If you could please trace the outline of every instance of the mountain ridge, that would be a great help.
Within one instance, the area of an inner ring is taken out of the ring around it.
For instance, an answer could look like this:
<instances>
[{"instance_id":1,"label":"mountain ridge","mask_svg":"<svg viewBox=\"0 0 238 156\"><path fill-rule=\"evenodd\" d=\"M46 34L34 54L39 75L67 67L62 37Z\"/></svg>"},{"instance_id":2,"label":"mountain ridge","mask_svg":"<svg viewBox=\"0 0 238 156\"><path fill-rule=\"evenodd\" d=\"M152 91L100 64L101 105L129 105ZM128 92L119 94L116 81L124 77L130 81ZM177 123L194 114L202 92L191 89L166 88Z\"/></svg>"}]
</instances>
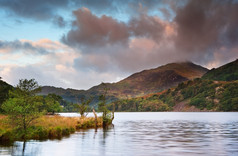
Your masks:
<instances>
[{"instance_id":1,"label":"mountain ridge","mask_svg":"<svg viewBox=\"0 0 238 156\"><path fill-rule=\"evenodd\" d=\"M238 111L238 76L235 75L238 71L238 60L237 60L221 66L216 69L213 69L207 72L202 78L198 78L180 83L175 87L157 93L139 97L128 99L124 99L113 102L109 106L111 110L113 106L116 111L180 111L178 112L185 111Z\"/></svg>"},{"instance_id":2,"label":"mountain ridge","mask_svg":"<svg viewBox=\"0 0 238 156\"><path fill-rule=\"evenodd\" d=\"M135 97L164 90L176 85L181 82L200 77L209 70L199 65L194 64L191 62L180 62L178 63L171 63L154 68L140 71L133 74L122 80L115 83L102 83L98 85L94 86L87 90L80 90L69 88L65 89L61 88L56 88L48 86L43 86L41 94L45 95L51 93L57 94L61 96L68 101L75 102L75 99L85 97L87 98L100 96L104 91L105 87L109 88L108 93L108 102L119 99ZM93 103L97 102L97 100L94 100Z\"/></svg>"}]
</instances>

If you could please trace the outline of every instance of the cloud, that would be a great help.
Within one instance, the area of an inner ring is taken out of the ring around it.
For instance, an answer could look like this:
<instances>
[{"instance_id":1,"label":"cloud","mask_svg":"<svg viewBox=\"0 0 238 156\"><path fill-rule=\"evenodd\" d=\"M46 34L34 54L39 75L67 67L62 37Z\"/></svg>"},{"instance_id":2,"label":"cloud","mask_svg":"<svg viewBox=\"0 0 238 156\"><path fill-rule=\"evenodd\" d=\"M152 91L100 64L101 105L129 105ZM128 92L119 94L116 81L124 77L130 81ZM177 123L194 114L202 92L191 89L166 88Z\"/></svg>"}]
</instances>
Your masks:
<instances>
[{"instance_id":1,"label":"cloud","mask_svg":"<svg viewBox=\"0 0 238 156\"><path fill-rule=\"evenodd\" d=\"M150 68L166 62L173 53L173 43L171 43L171 38L175 35L174 28L174 24L162 20L156 16L152 16L142 13L139 17L134 17L127 23L118 21L110 17L104 15L100 17L94 15L88 8L83 8L74 12L76 19L73 23L72 29L62 38L62 41L77 50L81 50L82 57L75 60L75 68L79 70L83 69L94 70L102 72L110 72L114 71L127 73L145 69L146 68ZM171 60L175 60L175 58L171 58ZM162 57L163 55L166 59Z\"/></svg>"},{"instance_id":2,"label":"cloud","mask_svg":"<svg viewBox=\"0 0 238 156\"><path fill-rule=\"evenodd\" d=\"M71 63L76 57L78 57L76 53L69 53L68 52L59 54L59 58L52 55L46 58L42 59L37 63L26 65L14 65L8 64L0 65L0 74L3 79L4 80L13 85L16 85L20 79L25 79L25 78L29 79L34 78L38 81L40 85L47 85L51 86L67 88L82 89L88 89L94 85L99 84L104 81L109 82L115 81L115 79L121 75L115 72L108 73L102 72L104 73L91 70L83 71L85 70L81 70L76 71ZM68 54L72 56L68 57L70 61L64 62L64 57L68 56Z\"/></svg>"},{"instance_id":3,"label":"cloud","mask_svg":"<svg viewBox=\"0 0 238 156\"><path fill-rule=\"evenodd\" d=\"M67 21L66 23L65 19L61 16L58 15L54 17L53 22L53 23L59 27L59 28L63 28L67 26Z\"/></svg>"},{"instance_id":4,"label":"cloud","mask_svg":"<svg viewBox=\"0 0 238 156\"><path fill-rule=\"evenodd\" d=\"M80 49L82 54L81 58L75 60L75 67L79 70L82 68L93 69L102 72L116 71L134 72L148 68L154 67L174 61L184 61L188 60L200 64L207 66L211 62L218 60L218 55L222 58L226 52L228 57L224 61L220 61L215 65L221 65L225 63L229 60L231 61L233 57L238 57L232 51L237 48L238 28L238 19L235 18L238 13L237 3L233 1L218 1L212 0L204 1L193 0L189 1L168 1L165 3L168 8L161 11L168 14L169 18L174 17L174 20L167 20L155 15L149 15L148 11L141 11L138 16L133 17L127 22L121 22L106 15L98 16L94 15L88 8L82 8L74 12L76 19L73 23L72 29L62 38L63 42L76 49ZM147 7L152 4L141 4L139 7ZM119 33L121 36L112 38L113 35L118 36ZM173 10L174 16L170 11ZM222 46L224 50L221 52Z\"/></svg>"},{"instance_id":5,"label":"cloud","mask_svg":"<svg viewBox=\"0 0 238 156\"><path fill-rule=\"evenodd\" d=\"M139 6L143 6L143 10L148 10L149 12L153 12L158 9L156 7L162 6L167 3L163 1L152 0L148 1L142 0L131 0L127 1L109 0L40 0L42 1L36 0L0 0L0 8L6 13L8 17L19 17L15 20L19 20L19 18L29 19L37 21L50 21L52 22L61 28L65 27L66 24L69 19L68 18L67 11L71 12L73 10L84 7L89 8L94 13L100 16L104 14L111 16L116 17L116 19L121 21L125 21L131 17L136 15L141 10Z\"/></svg>"},{"instance_id":6,"label":"cloud","mask_svg":"<svg viewBox=\"0 0 238 156\"><path fill-rule=\"evenodd\" d=\"M228 56L232 48L237 46L238 40L238 19L234 17L238 14L238 3L234 1L218 1L212 0L202 1L194 0L188 2L183 8L177 9L176 16L174 20L177 26L177 35L174 39L174 41L178 51L183 55L188 56L192 59L198 62L207 64L206 63L217 58L215 56L220 47L226 47L226 52Z\"/></svg>"},{"instance_id":7,"label":"cloud","mask_svg":"<svg viewBox=\"0 0 238 156\"><path fill-rule=\"evenodd\" d=\"M238 32L237 28L238 24L238 19L234 17L238 14L238 4L235 4L230 1L214 1L210 0L204 1L193 0L188 3L185 7L178 10L175 19L175 21L178 27L177 32L178 34L176 40L176 46L182 49L187 52L197 52L195 51L205 52L209 49L219 46L237 43L238 39Z\"/></svg>"},{"instance_id":8,"label":"cloud","mask_svg":"<svg viewBox=\"0 0 238 156\"><path fill-rule=\"evenodd\" d=\"M166 37L166 35L171 35L172 25L170 26L168 22L162 20L156 16L149 16L145 14L141 14L139 17L135 17L131 19L128 23L122 22L116 21L118 20L112 18L105 15L99 17L95 15L87 8L82 8L73 12L76 17L72 24L72 28L67 34L63 36L62 41L70 46L74 46L80 48L85 48L92 47L109 46L115 44L121 44L121 46L126 46L129 41L131 37L144 37L151 38L157 42Z\"/></svg>"},{"instance_id":9,"label":"cloud","mask_svg":"<svg viewBox=\"0 0 238 156\"><path fill-rule=\"evenodd\" d=\"M53 1L43 4L33 1L31 7L36 10L35 15L24 15L31 10L25 10L18 15L30 18L38 19L37 10L42 8L48 10L50 18L58 25L63 27L68 26L63 16L58 15L57 9L61 9L70 6L75 6L68 10L78 7L73 13L74 19L71 26L61 39L62 43L45 39L37 41L22 40L10 41L0 41L0 48L1 62L5 58L12 56L11 61L0 64L0 75L10 81L15 83L19 76L39 79L39 83L64 87L79 88L88 88L103 81L110 82L123 78L135 72L155 67L172 62L189 60L209 68L217 67L230 61L232 61L238 57L238 2L230 0L226 1L211 0L203 1L197 0L171 1L137 1L131 0L126 3L122 1L111 0L95 1L65 1L58 2ZM5 1L6 5L1 6L10 9L14 8L11 2ZM34 57L30 64L23 63ZM20 59L25 61L18 63L13 63ZM10 11L16 13L20 12L18 9ZM21 8L27 7L24 4L20 4ZM48 20L47 17L43 18L43 13L41 20ZM32 57L28 57L30 53Z\"/></svg>"},{"instance_id":10,"label":"cloud","mask_svg":"<svg viewBox=\"0 0 238 156\"><path fill-rule=\"evenodd\" d=\"M46 20L57 15L57 9L60 8L64 8L68 6L68 0L43 0L39 1L25 0L13 0L9 1L7 0L4 0L0 1L0 7L6 10L9 14L13 14L18 16L23 17L40 20Z\"/></svg>"},{"instance_id":11,"label":"cloud","mask_svg":"<svg viewBox=\"0 0 238 156\"><path fill-rule=\"evenodd\" d=\"M155 16L150 16L143 14L138 18L135 18L131 19L128 25L130 32L136 37L144 37L151 38L156 41L158 42L160 40L164 37L165 30L166 26L166 22L163 21L159 18Z\"/></svg>"},{"instance_id":12,"label":"cloud","mask_svg":"<svg viewBox=\"0 0 238 156\"><path fill-rule=\"evenodd\" d=\"M32 49L36 52L32 52L30 56L28 52L23 52L15 51L17 52L7 51L3 51L3 47L0 53L0 74L3 79L4 80L13 85L16 85L20 79L29 79L34 78L38 81L40 85L47 85L59 87L81 89L88 89L94 85L99 84L103 81L111 82L118 78L122 76L123 74L116 72L110 72L110 73L95 71L90 69L76 68L75 63L75 59L83 58L79 50L75 51L75 50L61 43L56 41L52 41L48 39L43 39L38 41L34 41L21 40L17 41L17 48L22 47L26 41L31 47L40 47L46 49L51 52L42 54L37 53L37 49L38 48ZM13 48L10 46L16 42L8 42L7 46ZM86 58L81 59L85 60ZM6 42L5 47L6 49Z\"/></svg>"},{"instance_id":13,"label":"cloud","mask_svg":"<svg viewBox=\"0 0 238 156\"><path fill-rule=\"evenodd\" d=\"M48 53L48 49L42 48L44 47L39 46L31 45L33 44L29 41L22 41L18 40L12 41L1 41L0 39L0 53L13 53L21 51L33 53L44 54Z\"/></svg>"},{"instance_id":14,"label":"cloud","mask_svg":"<svg viewBox=\"0 0 238 156\"><path fill-rule=\"evenodd\" d=\"M68 49L68 46L65 45L57 41L52 41L48 39L42 39L37 41L33 41L22 39L23 40L7 41L0 40L0 53L22 53L34 55L46 55L50 53L58 52L59 50L63 50Z\"/></svg>"},{"instance_id":15,"label":"cloud","mask_svg":"<svg viewBox=\"0 0 238 156\"><path fill-rule=\"evenodd\" d=\"M74 11L74 16L75 15L77 19L73 22L73 29L72 29L68 32L66 36L64 36L62 40L66 43L70 45L74 45L83 46L83 45L90 46L103 46L107 44L112 44L120 42L123 42L127 40L129 36L125 23L119 22L112 18L105 15L101 17L97 17L97 16L92 14L90 10L86 8L83 8L76 11Z\"/></svg>"}]
</instances>

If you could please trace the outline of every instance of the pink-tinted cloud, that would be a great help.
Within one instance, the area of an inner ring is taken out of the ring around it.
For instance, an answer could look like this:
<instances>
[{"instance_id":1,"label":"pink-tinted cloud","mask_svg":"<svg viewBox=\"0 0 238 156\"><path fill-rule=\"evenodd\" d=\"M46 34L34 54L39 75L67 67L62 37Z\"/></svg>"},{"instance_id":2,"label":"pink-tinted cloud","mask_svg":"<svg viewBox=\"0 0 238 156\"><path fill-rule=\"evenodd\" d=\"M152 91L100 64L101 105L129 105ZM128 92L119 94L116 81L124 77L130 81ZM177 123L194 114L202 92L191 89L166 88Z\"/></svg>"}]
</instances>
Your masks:
<instances>
[{"instance_id":1,"label":"pink-tinted cloud","mask_svg":"<svg viewBox=\"0 0 238 156\"><path fill-rule=\"evenodd\" d=\"M211 68L219 66L235 59L238 57L238 3L232 0L228 1L209 0L203 1L199 0L177 1L162 1L166 5L166 10L154 4L158 1L140 1L141 3L133 1L129 4L134 14L128 17L128 21L120 21L113 16L108 15L96 14L95 10L91 10L83 7L73 12L75 18L69 31L62 38L63 43L58 42L45 39L39 41L19 40L10 42L4 41L0 41L0 52L1 58L6 58L13 55L11 62L0 64L0 73L5 77L18 80L19 76L40 79L42 84L48 84L65 87L78 88L87 88L105 81L114 81L138 71L155 67L172 62L188 60L207 67ZM35 57L31 64L15 63L19 57L23 60L32 59L29 55ZM156 7L157 11L162 12L165 17L155 15L150 9ZM111 4L111 1L105 0L106 4ZM39 59L36 62L35 58Z\"/></svg>"},{"instance_id":2,"label":"pink-tinted cloud","mask_svg":"<svg viewBox=\"0 0 238 156\"><path fill-rule=\"evenodd\" d=\"M226 63L226 60L231 60L232 57L236 57L234 53L231 49L236 49L238 41L238 18L235 18L238 13L238 4L233 1L224 1L226 2L211 0L203 1L195 0L178 2L168 1L170 7L170 11L173 10L174 15L174 19L169 21L164 20L157 16L148 15L148 8L143 6L143 4L138 5L139 15L131 18L127 23L118 21L109 16L96 16L87 8L80 9L74 12L76 19L73 23L72 29L67 33L63 39L64 42L73 47L81 50L82 58L75 61L75 68L79 69L82 67L101 71L117 70L130 72L134 72L142 69L154 67L170 62L177 61L192 61L199 64L206 65L217 60L218 51L221 47L225 47L227 55L230 59L225 59L219 64ZM169 14L168 9L162 9L162 12Z\"/></svg>"},{"instance_id":3,"label":"pink-tinted cloud","mask_svg":"<svg viewBox=\"0 0 238 156\"><path fill-rule=\"evenodd\" d=\"M124 42L128 40L129 34L127 28L125 24L105 15L101 17L97 17L97 16L92 14L90 10L86 8L83 8L73 12L77 19L73 23L73 29L70 30L67 35L63 37L63 41L68 44L71 45L77 45L84 46L82 45L92 46L96 45L97 46L104 46L107 44L112 44L120 42Z\"/></svg>"}]
</instances>

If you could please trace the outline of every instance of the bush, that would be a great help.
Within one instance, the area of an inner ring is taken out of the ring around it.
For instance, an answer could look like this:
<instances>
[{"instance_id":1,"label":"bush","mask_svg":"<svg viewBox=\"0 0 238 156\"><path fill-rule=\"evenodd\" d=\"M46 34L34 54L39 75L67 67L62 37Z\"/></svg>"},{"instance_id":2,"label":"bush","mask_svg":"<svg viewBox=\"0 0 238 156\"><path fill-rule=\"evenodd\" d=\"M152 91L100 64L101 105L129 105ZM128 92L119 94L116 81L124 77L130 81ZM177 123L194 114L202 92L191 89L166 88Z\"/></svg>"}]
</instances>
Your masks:
<instances>
[{"instance_id":1,"label":"bush","mask_svg":"<svg viewBox=\"0 0 238 156\"><path fill-rule=\"evenodd\" d=\"M57 138L61 138L62 136L62 128L60 127L56 127L56 132Z\"/></svg>"},{"instance_id":2,"label":"bush","mask_svg":"<svg viewBox=\"0 0 238 156\"><path fill-rule=\"evenodd\" d=\"M1 130L1 134L2 133L0 137L0 142L1 144L6 142L10 142L14 140L13 134L12 131L7 131Z\"/></svg>"},{"instance_id":3,"label":"bush","mask_svg":"<svg viewBox=\"0 0 238 156\"><path fill-rule=\"evenodd\" d=\"M195 97L190 100L190 105L192 105L201 109L203 109L205 107L206 103L206 101L204 97Z\"/></svg>"},{"instance_id":4,"label":"bush","mask_svg":"<svg viewBox=\"0 0 238 156\"><path fill-rule=\"evenodd\" d=\"M66 136L70 135L70 129L68 128L63 128L62 131L62 135L65 136Z\"/></svg>"},{"instance_id":5,"label":"bush","mask_svg":"<svg viewBox=\"0 0 238 156\"><path fill-rule=\"evenodd\" d=\"M32 128L28 131L31 132L30 136L29 137L30 139L34 139L41 140L48 139L48 133L47 129L44 128L40 126L36 127L30 127Z\"/></svg>"},{"instance_id":6,"label":"bush","mask_svg":"<svg viewBox=\"0 0 238 156\"><path fill-rule=\"evenodd\" d=\"M169 109L168 105L166 104L161 104L158 109L158 111L168 111Z\"/></svg>"}]
</instances>

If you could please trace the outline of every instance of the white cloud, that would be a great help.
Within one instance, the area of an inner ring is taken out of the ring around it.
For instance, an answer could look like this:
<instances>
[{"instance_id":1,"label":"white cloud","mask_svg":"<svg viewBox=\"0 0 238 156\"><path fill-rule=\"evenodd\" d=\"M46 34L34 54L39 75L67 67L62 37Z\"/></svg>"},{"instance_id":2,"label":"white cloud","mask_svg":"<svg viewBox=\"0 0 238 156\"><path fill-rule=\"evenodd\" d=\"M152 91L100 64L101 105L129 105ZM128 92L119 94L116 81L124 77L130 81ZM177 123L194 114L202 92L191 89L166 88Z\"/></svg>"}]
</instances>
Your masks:
<instances>
[{"instance_id":1,"label":"white cloud","mask_svg":"<svg viewBox=\"0 0 238 156\"><path fill-rule=\"evenodd\" d=\"M27 40L19 40L20 45L24 43L28 43L35 48L30 54L23 51L14 51L14 48L9 47L10 51L4 51L3 47L1 50L5 52L0 53L0 75L4 80L13 85L16 85L20 79L24 79L25 78L29 79L34 78L38 81L40 85L47 85L68 88L87 89L102 82L111 82L116 80L114 79L122 74L115 72L103 72L90 69L82 66L77 68L75 65L75 60L80 59L84 61L89 61L87 57L82 55L80 51L76 51L73 49L57 41L53 41L46 39L40 40L35 42ZM40 55L37 52L38 47L39 48L46 50L51 52ZM91 59L91 67L95 65L95 61L99 59L96 57Z\"/></svg>"}]
</instances>

